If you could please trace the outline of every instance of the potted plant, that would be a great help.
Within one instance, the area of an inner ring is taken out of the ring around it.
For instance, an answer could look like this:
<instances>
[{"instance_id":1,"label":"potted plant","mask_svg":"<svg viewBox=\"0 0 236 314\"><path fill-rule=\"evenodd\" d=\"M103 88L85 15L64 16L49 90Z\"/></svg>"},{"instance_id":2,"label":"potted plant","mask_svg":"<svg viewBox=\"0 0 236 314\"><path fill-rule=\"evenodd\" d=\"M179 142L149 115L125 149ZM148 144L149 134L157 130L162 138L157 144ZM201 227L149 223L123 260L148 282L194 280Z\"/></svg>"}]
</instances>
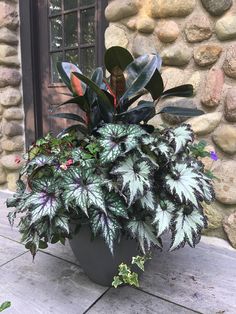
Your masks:
<instances>
[{"instance_id":1,"label":"potted plant","mask_svg":"<svg viewBox=\"0 0 236 314\"><path fill-rule=\"evenodd\" d=\"M214 193L210 177L198 157L202 151L193 143L194 135L189 125L183 124L175 128L155 128L147 122L156 115L165 112L188 116L202 114L202 111L182 108L168 107L158 111L158 102L162 97L177 96L192 96L192 85L184 85L165 91L160 72L161 58L157 55L145 55L135 59L126 49L119 47L112 47L105 53L105 67L111 73L109 82L105 79L101 68L96 69L90 79L84 76L75 65L63 62L58 64L58 70L62 79L71 92L72 97L67 101L56 108L73 103L80 109L79 113L55 113L51 116L75 120L76 124L64 130L56 137L49 134L30 147L26 155L26 163L20 174L17 192L7 202L7 206L16 208L8 214L11 225L17 214L21 214L19 227L24 243L34 257L38 249L45 249L48 243L64 242L68 237L73 250L85 271L92 280L103 285L110 285L121 262L130 263L133 256L150 251L152 247L162 247L161 237L164 232L170 231L172 236L170 251L182 247L187 243L193 248L199 241L202 228L206 227L206 218L203 213L202 202L210 203L214 200ZM151 93L152 101L139 100L145 93Z\"/></svg>"}]
</instances>

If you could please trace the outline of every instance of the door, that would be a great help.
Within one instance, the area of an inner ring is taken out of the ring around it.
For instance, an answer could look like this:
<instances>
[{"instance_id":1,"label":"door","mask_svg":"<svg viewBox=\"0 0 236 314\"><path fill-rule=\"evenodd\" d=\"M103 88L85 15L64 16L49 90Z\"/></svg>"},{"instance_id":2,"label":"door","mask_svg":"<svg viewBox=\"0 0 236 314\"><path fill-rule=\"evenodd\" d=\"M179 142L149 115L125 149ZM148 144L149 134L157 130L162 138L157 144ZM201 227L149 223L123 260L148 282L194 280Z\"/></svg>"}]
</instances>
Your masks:
<instances>
[{"instance_id":1,"label":"door","mask_svg":"<svg viewBox=\"0 0 236 314\"><path fill-rule=\"evenodd\" d=\"M21 37L23 38L29 31L27 27L31 29L30 35L31 45L31 60L33 71L31 73L33 84L33 103L34 110L32 115L32 105L25 103L26 121L26 133L30 134L30 139L32 139L32 118L34 121L34 127L35 139L51 131L56 134L65 127L71 124L67 121L59 118L55 119L50 118L50 108L68 99L68 96L62 95L68 92L57 72L56 65L57 61L65 61L77 64L83 73L89 76L96 66L103 66L104 44L104 33L106 26L104 14L105 8L107 4L107 0L46 0L30 1L25 0L26 2L21 4L20 11L22 24ZM27 72L26 65L29 62L25 48L28 44L23 39L22 46L22 58L23 78L24 78L24 68ZM27 79L23 80L23 93L29 94ZM75 105L69 105L72 107L65 107L63 111L76 111ZM29 23L26 22L27 18L26 13L29 9ZM26 142L30 144L28 138Z\"/></svg>"}]
</instances>

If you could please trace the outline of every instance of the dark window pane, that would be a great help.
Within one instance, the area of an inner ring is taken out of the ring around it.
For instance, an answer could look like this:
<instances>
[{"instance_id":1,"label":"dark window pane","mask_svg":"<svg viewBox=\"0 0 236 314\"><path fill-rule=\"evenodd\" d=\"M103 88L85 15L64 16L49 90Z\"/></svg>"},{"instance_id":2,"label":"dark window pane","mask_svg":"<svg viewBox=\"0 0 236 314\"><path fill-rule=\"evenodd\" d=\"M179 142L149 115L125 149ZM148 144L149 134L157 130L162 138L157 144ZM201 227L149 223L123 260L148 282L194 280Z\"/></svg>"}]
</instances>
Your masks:
<instances>
[{"instance_id":1,"label":"dark window pane","mask_svg":"<svg viewBox=\"0 0 236 314\"><path fill-rule=\"evenodd\" d=\"M95 4L95 0L80 0L80 6L86 6L90 5Z\"/></svg>"},{"instance_id":2,"label":"dark window pane","mask_svg":"<svg viewBox=\"0 0 236 314\"><path fill-rule=\"evenodd\" d=\"M90 9L81 10L80 20L81 40L81 44L90 43L94 43L95 39L95 10L92 8Z\"/></svg>"},{"instance_id":3,"label":"dark window pane","mask_svg":"<svg viewBox=\"0 0 236 314\"><path fill-rule=\"evenodd\" d=\"M61 12L61 0L50 0L49 3L49 10L50 14L57 14Z\"/></svg>"},{"instance_id":4,"label":"dark window pane","mask_svg":"<svg viewBox=\"0 0 236 314\"><path fill-rule=\"evenodd\" d=\"M50 19L50 35L51 41L50 39L51 44L51 48L60 48L62 45L62 21L61 17L58 17Z\"/></svg>"},{"instance_id":5,"label":"dark window pane","mask_svg":"<svg viewBox=\"0 0 236 314\"><path fill-rule=\"evenodd\" d=\"M68 62L72 63L77 65L78 63L78 50L69 50L65 52L65 61Z\"/></svg>"},{"instance_id":6,"label":"dark window pane","mask_svg":"<svg viewBox=\"0 0 236 314\"><path fill-rule=\"evenodd\" d=\"M64 0L64 10L69 10L74 9L78 7L78 0Z\"/></svg>"},{"instance_id":7,"label":"dark window pane","mask_svg":"<svg viewBox=\"0 0 236 314\"><path fill-rule=\"evenodd\" d=\"M64 24L65 43L65 46L68 47L74 47L78 46L78 24L77 13L71 13L65 15Z\"/></svg>"},{"instance_id":8,"label":"dark window pane","mask_svg":"<svg viewBox=\"0 0 236 314\"><path fill-rule=\"evenodd\" d=\"M91 76L92 73L95 68L96 63L95 52L95 48L93 47L89 47L91 48L84 48L80 50L80 67L83 73L88 76Z\"/></svg>"},{"instance_id":9,"label":"dark window pane","mask_svg":"<svg viewBox=\"0 0 236 314\"><path fill-rule=\"evenodd\" d=\"M63 54L62 52L58 52L56 53L52 53L51 56L51 83L57 83L62 82L58 73L56 65L58 61L63 61Z\"/></svg>"}]
</instances>

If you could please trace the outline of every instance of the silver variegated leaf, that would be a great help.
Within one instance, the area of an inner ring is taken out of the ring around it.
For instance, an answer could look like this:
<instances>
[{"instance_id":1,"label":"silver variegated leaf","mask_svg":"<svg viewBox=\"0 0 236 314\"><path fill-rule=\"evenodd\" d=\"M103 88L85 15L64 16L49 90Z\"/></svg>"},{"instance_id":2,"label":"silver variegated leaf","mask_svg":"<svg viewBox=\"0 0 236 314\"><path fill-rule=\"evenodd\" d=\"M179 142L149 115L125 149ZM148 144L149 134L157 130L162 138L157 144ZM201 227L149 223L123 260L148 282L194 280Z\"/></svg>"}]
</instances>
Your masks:
<instances>
[{"instance_id":1,"label":"silver variegated leaf","mask_svg":"<svg viewBox=\"0 0 236 314\"><path fill-rule=\"evenodd\" d=\"M149 136L147 137L143 137L142 142L144 145L148 146L151 152L155 153L156 156L164 157L167 160L169 160L173 154L174 153L173 149L168 141L161 137L157 137Z\"/></svg>"},{"instance_id":2,"label":"silver variegated leaf","mask_svg":"<svg viewBox=\"0 0 236 314\"><path fill-rule=\"evenodd\" d=\"M155 210L155 215L153 223L155 226L156 231L157 229L157 236L161 236L164 232L170 228L170 225L174 215L175 210L176 212L176 208L175 204L169 201L163 201L159 203Z\"/></svg>"},{"instance_id":3,"label":"silver variegated leaf","mask_svg":"<svg viewBox=\"0 0 236 314\"><path fill-rule=\"evenodd\" d=\"M40 155L38 156L37 156L30 161L26 163L26 164L22 169L20 173L23 174L28 172L28 170L35 169L42 167L46 165L52 166L51 165L55 164L55 157L53 156Z\"/></svg>"},{"instance_id":4,"label":"silver variegated leaf","mask_svg":"<svg viewBox=\"0 0 236 314\"><path fill-rule=\"evenodd\" d=\"M119 235L119 231L121 228L114 215L110 213L108 215L105 213L101 211L95 209L91 211L90 221L92 230L95 236L99 234L103 237L111 252L113 255L113 249L114 241L118 239Z\"/></svg>"},{"instance_id":5,"label":"silver variegated leaf","mask_svg":"<svg viewBox=\"0 0 236 314\"><path fill-rule=\"evenodd\" d=\"M138 145L140 137L147 133L143 129L136 125L131 125L111 124L107 124L98 130L101 136L101 138L99 141L103 149L100 155L100 159L102 163L111 162L115 161L118 157L129 151L133 149Z\"/></svg>"},{"instance_id":6,"label":"silver variegated leaf","mask_svg":"<svg viewBox=\"0 0 236 314\"><path fill-rule=\"evenodd\" d=\"M187 159L175 164L172 168L170 172L165 178L165 185L169 193L174 197L182 204L191 204L198 208L200 202L204 201L208 202L214 199L214 195L213 188L210 182L210 180L201 173L191 166Z\"/></svg>"},{"instance_id":7,"label":"silver variegated leaf","mask_svg":"<svg viewBox=\"0 0 236 314\"><path fill-rule=\"evenodd\" d=\"M137 200L141 198L145 195L148 190L152 188L153 166L149 159L137 156L138 155L131 154L121 161L118 162L116 166L112 169L111 173L116 176L117 182L120 189L127 199L128 205L129 206Z\"/></svg>"},{"instance_id":8,"label":"silver variegated leaf","mask_svg":"<svg viewBox=\"0 0 236 314\"><path fill-rule=\"evenodd\" d=\"M141 249L144 254L150 249L152 245L160 247L163 247L155 234L155 230L153 226L149 223L144 221L135 220L131 220L127 225L127 230L131 233L132 237L138 240Z\"/></svg>"},{"instance_id":9,"label":"silver variegated leaf","mask_svg":"<svg viewBox=\"0 0 236 314\"><path fill-rule=\"evenodd\" d=\"M64 191L63 197L67 206L71 205L72 206L79 206L84 213L88 216L88 210L90 206L94 206L99 208L105 211L105 205L102 187L103 182L99 177L95 175L90 171L85 171L80 168L76 167L71 167L66 176L65 177L65 182L63 183Z\"/></svg>"},{"instance_id":10,"label":"silver variegated leaf","mask_svg":"<svg viewBox=\"0 0 236 314\"><path fill-rule=\"evenodd\" d=\"M172 222L173 225L172 230L172 241L170 249L172 251L176 249L184 246L186 242L193 248L200 240L200 235L201 231L207 224L206 218L202 212L202 211L195 208L193 209L190 208L186 214L186 209L182 209L176 212Z\"/></svg>"},{"instance_id":11,"label":"silver variegated leaf","mask_svg":"<svg viewBox=\"0 0 236 314\"><path fill-rule=\"evenodd\" d=\"M183 151L189 143L192 143L194 139L194 135L190 125L184 124L181 125L175 128L169 128L165 134L170 144L174 149L175 153L176 154Z\"/></svg>"},{"instance_id":12,"label":"silver variegated leaf","mask_svg":"<svg viewBox=\"0 0 236 314\"><path fill-rule=\"evenodd\" d=\"M157 205L157 200L156 196L153 191L149 190L139 201L140 201L142 208L147 210L154 211L156 209Z\"/></svg>"},{"instance_id":13,"label":"silver variegated leaf","mask_svg":"<svg viewBox=\"0 0 236 314\"><path fill-rule=\"evenodd\" d=\"M105 204L107 212L109 211L110 212L115 216L122 217L128 219L127 207L123 199L117 193L111 192L107 192L105 195Z\"/></svg>"},{"instance_id":14,"label":"silver variegated leaf","mask_svg":"<svg viewBox=\"0 0 236 314\"><path fill-rule=\"evenodd\" d=\"M54 218L54 222L55 226L56 227L60 229L66 233L69 234L70 231L69 226L69 219L68 217L63 215L64 216L57 216Z\"/></svg>"}]
</instances>

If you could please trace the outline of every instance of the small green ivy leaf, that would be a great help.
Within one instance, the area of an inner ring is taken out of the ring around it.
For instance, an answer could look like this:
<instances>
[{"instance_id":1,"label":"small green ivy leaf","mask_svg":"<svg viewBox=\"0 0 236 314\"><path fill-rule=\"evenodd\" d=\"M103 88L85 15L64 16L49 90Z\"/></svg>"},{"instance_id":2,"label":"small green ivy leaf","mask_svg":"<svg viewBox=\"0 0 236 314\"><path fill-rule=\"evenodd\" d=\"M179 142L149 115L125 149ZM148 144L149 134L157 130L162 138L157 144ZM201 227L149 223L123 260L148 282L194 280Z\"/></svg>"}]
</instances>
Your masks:
<instances>
[{"instance_id":1,"label":"small green ivy leaf","mask_svg":"<svg viewBox=\"0 0 236 314\"><path fill-rule=\"evenodd\" d=\"M143 256L136 256L132 258L132 264L136 264L142 271L144 271L145 257Z\"/></svg>"},{"instance_id":2,"label":"small green ivy leaf","mask_svg":"<svg viewBox=\"0 0 236 314\"><path fill-rule=\"evenodd\" d=\"M120 278L119 276L114 276L112 284L113 287L116 288L122 284L123 284L123 282Z\"/></svg>"},{"instance_id":3,"label":"small green ivy leaf","mask_svg":"<svg viewBox=\"0 0 236 314\"><path fill-rule=\"evenodd\" d=\"M7 301L3 303L0 305L0 312L1 312L6 309L10 307L11 306L11 302L9 301Z\"/></svg>"}]
</instances>

